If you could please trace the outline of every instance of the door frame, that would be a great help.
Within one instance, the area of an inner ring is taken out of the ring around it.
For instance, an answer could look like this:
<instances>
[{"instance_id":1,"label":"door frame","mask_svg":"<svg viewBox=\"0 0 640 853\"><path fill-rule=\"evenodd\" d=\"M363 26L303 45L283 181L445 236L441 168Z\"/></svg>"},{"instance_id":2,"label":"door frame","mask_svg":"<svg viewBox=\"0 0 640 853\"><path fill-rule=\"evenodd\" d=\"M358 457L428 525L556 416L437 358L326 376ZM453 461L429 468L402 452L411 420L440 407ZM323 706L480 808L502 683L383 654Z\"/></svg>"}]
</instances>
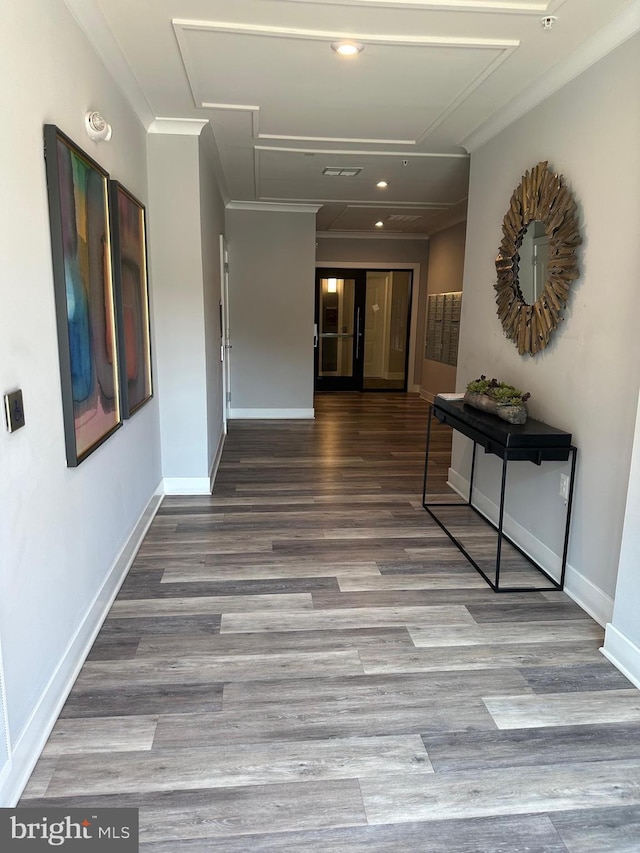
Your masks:
<instances>
[{"instance_id":1,"label":"door frame","mask_svg":"<svg viewBox=\"0 0 640 853\"><path fill-rule=\"evenodd\" d=\"M219 238L220 254L220 274L221 278L220 297L220 329L221 333L220 350L220 360L222 364L222 403L223 425L224 434L227 434L231 400L230 369L231 346L230 337L229 308L229 272L228 245L224 234L220 234Z\"/></svg>"},{"instance_id":2,"label":"door frame","mask_svg":"<svg viewBox=\"0 0 640 853\"><path fill-rule=\"evenodd\" d=\"M323 269L334 268L345 270L413 270L411 292L411 308L409 330L408 362L407 369L407 392L420 393L421 387L415 383L415 365L417 348L418 344L417 339L419 312L420 277L421 267L420 263L400 263L392 261L378 260L362 262L355 262L328 260L316 260L314 267Z\"/></svg>"},{"instance_id":3,"label":"door frame","mask_svg":"<svg viewBox=\"0 0 640 853\"><path fill-rule=\"evenodd\" d=\"M315 392L334 391L361 391L362 384L364 361L364 350L362 343L364 336L364 310L366 279L364 271L350 270L345 267L315 267L315 307L314 311L316 334L314 354L314 388ZM352 358L353 370L351 376L319 377L320 329L320 319L319 315L320 301L320 285L321 279L333 277L340 279L350 278L354 280L354 319L352 349ZM362 327L359 327L356 317L361 318Z\"/></svg>"}]
</instances>

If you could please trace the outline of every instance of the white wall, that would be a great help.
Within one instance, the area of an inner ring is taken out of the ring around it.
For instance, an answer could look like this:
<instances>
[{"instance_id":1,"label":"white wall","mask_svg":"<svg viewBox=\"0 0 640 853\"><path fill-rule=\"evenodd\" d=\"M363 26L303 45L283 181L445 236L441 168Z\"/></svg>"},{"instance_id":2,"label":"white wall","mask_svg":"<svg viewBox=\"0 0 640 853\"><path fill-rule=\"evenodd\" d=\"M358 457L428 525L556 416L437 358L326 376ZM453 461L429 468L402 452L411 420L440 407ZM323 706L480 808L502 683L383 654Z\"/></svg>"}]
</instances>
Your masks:
<instances>
[{"instance_id":1,"label":"white wall","mask_svg":"<svg viewBox=\"0 0 640 853\"><path fill-rule=\"evenodd\" d=\"M199 138L195 135L175 135L152 133L148 137L149 175L149 243L150 267L154 280L154 313L156 328L158 375L162 445L162 469L166 491L209 491L205 339L205 320L201 234Z\"/></svg>"},{"instance_id":2,"label":"white wall","mask_svg":"<svg viewBox=\"0 0 640 853\"><path fill-rule=\"evenodd\" d=\"M640 338L638 334L640 245L634 234L640 219L640 112L638 105L640 70L640 38L635 36L472 154L460 348L457 381L458 391L482 372L531 391L530 415L571 432L579 451L576 493L568 563L567 590L603 623L610 619L621 538L640 374ZM520 357L512 343L505 339L496 313L494 260L501 238L501 224L512 192L525 170L546 159L554 169L563 174L577 197L584 244L580 252L580 278L575 285L564 321L549 347L536 357ZM512 507L526 525L530 507L535 508L537 533L544 540L547 528L562 509L557 500L558 484L555 473L544 494L536 492L533 481ZM466 476L467 455L462 440L455 443L453 469L460 476Z\"/></svg>"},{"instance_id":3,"label":"white wall","mask_svg":"<svg viewBox=\"0 0 640 853\"><path fill-rule=\"evenodd\" d=\"M27 426L12 435L0 429L0 641L3 656L11 757L8 775L0 775L0 804L7 805L15 801L115 590L130 557L131 535L149 507L161 476L157 396L76 469L66 468L42 134L43 122L56 124L144 202L147 198L145 132L83 36L62 0L22 0L2 5L3 47L0 56L5 126L0 137L1 206L0 213L2 311L0 315L0 393L22 387ZM90 108L101 110L114 127L111 143L91 143L83 129L84 113Z\"/></svg>"},{"instance_id":4,"label":"white wall","mask_svg":"<svg viewBox=\"0 0 640 853\"><path fill-rule=\"evenodd\" d=\"M229 253L231 369L231 417L313 417L313 358L315 215L308 211L298 212L234 209L227 208L226 218Z\"/></svg>"},{"instance_id":5,"label":"white wall","mask_svg":"<svg viewBox=\"0 0 640 853\"><path fill-rule=\"evenodd\" d=\"M640 688L640 491L640 400L639 400L625 516L613 615L611 623L607 625L604 653Z\"/></svg>"}]
</instances>

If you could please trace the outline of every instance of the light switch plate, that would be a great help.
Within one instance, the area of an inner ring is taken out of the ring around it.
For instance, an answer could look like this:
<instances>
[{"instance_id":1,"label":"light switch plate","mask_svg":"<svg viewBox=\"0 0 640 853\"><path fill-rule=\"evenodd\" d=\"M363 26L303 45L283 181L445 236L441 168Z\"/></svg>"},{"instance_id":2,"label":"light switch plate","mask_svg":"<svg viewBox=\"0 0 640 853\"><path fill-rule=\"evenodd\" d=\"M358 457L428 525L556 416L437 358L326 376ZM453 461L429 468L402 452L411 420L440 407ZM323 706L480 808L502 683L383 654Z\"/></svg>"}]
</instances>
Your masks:
<instances>
[{"instance_id":1,"label":"light switch plate","mask_svg":"<svg viewBox=\"0 0 640 853\"><path fill-rule=\"evenodd\" d=\"M9 432L13 432L25 425L25 417L24 413L22 391L18 390L4 395L5 412L6 418L7 428Z\"/></svg>"}]
</instances>

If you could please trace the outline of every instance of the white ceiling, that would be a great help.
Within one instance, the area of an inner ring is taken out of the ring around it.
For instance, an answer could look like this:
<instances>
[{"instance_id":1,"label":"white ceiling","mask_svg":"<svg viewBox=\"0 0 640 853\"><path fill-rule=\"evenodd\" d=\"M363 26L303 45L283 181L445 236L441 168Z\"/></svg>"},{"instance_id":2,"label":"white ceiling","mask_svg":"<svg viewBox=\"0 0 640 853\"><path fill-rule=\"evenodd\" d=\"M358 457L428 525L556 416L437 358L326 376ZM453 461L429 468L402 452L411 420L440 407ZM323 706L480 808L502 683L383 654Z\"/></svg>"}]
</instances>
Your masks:
<instances>
[{"instance_id":1,"label":"white ceiling","mask_svg":"<svg viewBox=\"0 0 640 853\"><path fill-rule=\"evenodd\" d=\"M427 235L465 217L470 151L637 30L639 0L339 0L65 0L150 132L197 132L209 122L220 163L226 201L278 204L319 204L318 230L339 234ZM345 60L330 49L331 41L347 37L365 44L363 53ZM324 167L360 167L356 177L323 176ZM558 17L552 29L542 27L543 16ZM375 188L380 178L390 182L386 190ZM373 227L377 219L385 222L383 230Z\"/></svg>"}]
</instances>

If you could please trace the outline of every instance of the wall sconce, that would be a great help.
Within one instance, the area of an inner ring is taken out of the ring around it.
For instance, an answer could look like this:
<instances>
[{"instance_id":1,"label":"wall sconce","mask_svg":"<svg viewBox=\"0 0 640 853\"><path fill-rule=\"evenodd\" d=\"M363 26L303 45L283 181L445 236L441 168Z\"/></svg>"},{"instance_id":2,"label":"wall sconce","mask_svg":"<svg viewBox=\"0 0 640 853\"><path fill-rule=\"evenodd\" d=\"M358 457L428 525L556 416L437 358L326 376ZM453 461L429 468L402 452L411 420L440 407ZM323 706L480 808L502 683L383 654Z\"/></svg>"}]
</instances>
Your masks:
<instances>
[{"instance_id":1,"label":"wall sconce","mask_svg":"<svg viewBox=\"0 0 640 853\"><path fill-rule=\"evenodd\" d=\"M94 141L109 141L112 134L112 128L106 121L98 111L88 111L85 116L85 128L90 139Z\"/></svg>"},{"instance_id":2,"label":"wall sconce","mask_svg":"<svg viewBox=\"0 0 640 853\"><path fill-rule=\"evenodd\" d=\"M337 278L327 278L327 293L337 293Z\"/></svg>"}]
</instances>

